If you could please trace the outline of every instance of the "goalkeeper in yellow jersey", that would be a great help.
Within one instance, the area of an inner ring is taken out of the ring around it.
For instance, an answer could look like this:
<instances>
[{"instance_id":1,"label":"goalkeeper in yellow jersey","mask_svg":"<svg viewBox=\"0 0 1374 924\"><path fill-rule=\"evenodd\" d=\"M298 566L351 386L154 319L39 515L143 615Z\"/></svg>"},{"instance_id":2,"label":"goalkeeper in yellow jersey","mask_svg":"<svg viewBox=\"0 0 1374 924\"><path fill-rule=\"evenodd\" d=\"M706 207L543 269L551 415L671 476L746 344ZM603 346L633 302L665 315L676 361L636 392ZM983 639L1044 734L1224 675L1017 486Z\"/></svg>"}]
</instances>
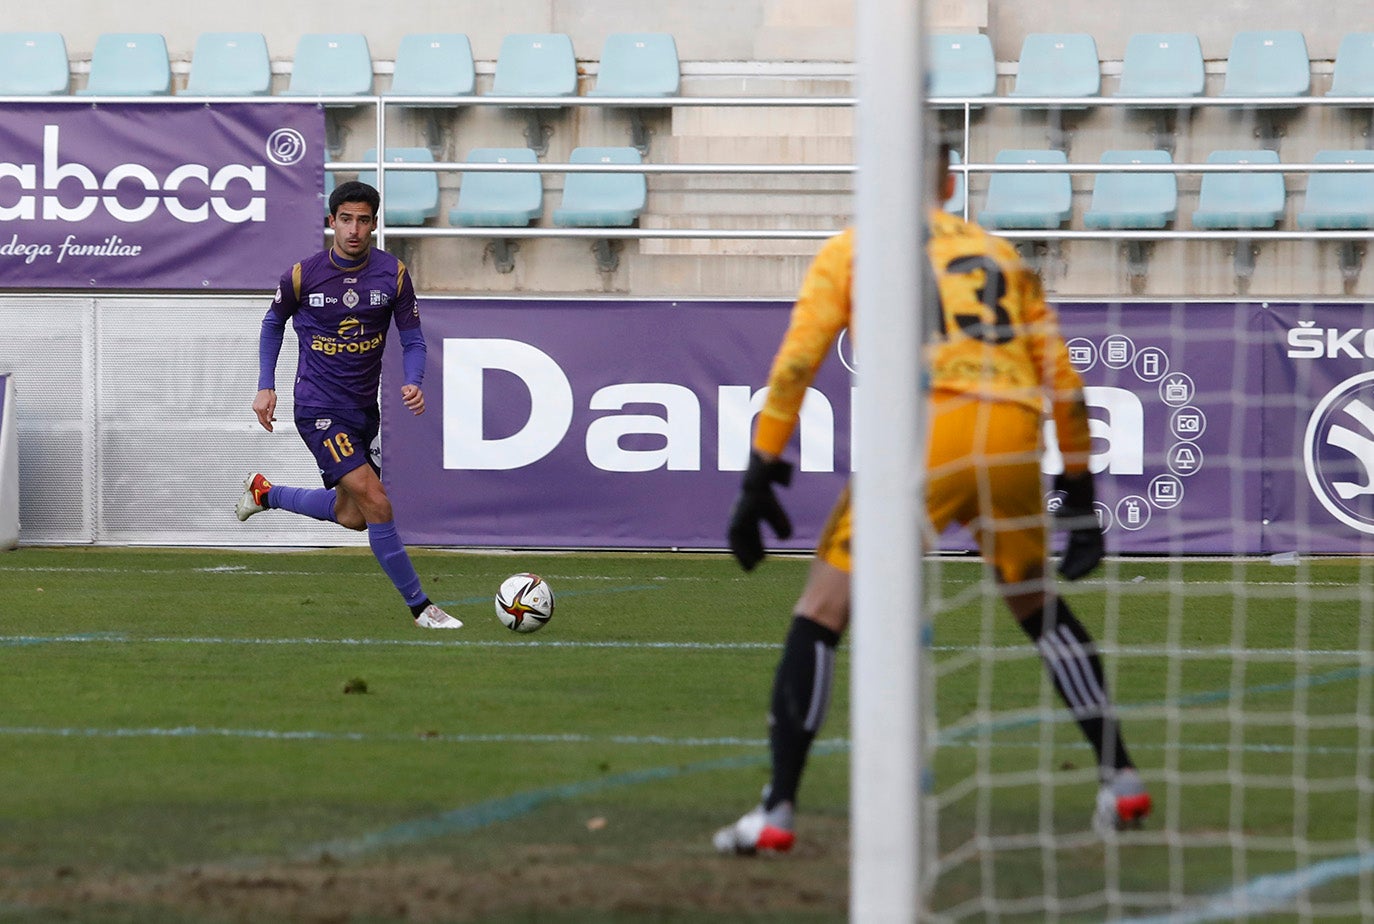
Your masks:
<instances>
[{"instance_id":1,"label":"goalkeeper in yellow jersey","mask_svg":"<svg viewBox=\"0 0 1374 924\"><path fill-rule=\"evenodd\" d=\"M1047 531L1040 469L1042 416L1048 401L1066 470L1054 480L1065 499L1055 518L1070 533L1058 570L1068 580L1080 579L1098 565L1104 551L1089 464L1090 439L1080 377L1072 367L1052 309L1045 302L1038 277L1025 267L1010 244L937 207L930 212L928 253L937 286L936 320L926 353L931 395L926 504L932 537L954 522L970 529L1009 609L1040 653L1056 689L1096 753L1101 782L1092 822L1101 833L1140 823L1152 805L1122 740L1094 642L1045 574ZM772 771L760 805L714 835L715 848L725 853L783 852L793 847L795 801L810 746L825 716L830 696L835 649L850 620L851 508L846 488L825 524L776 670L769 714ZM790 483L791 465L779 458L797 423L803 396L839 333L851 323L854 234L851 228L828 240L809 268L769 376L769 393L756 425L751 457L728 529L729 548L747 571L764 559L760 525L765 521L783 539L792 528L772 486ZM952 193L946 146L935 159L939 202Z\"/></svg>"}]
</instances>

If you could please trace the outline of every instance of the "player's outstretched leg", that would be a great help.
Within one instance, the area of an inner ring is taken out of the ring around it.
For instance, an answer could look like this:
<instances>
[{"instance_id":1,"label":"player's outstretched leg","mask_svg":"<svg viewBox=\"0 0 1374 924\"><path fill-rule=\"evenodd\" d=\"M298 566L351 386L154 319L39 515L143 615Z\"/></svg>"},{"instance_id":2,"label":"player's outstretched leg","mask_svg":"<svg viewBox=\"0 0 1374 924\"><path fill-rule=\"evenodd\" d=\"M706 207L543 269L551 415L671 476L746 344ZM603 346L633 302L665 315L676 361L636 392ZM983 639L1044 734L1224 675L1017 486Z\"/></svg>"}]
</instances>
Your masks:
<instances>
[{"instance_id":1,"label":"player's outstretched leg","mask_svg":"<svg viewBox=\"0 0 1374 924\"><path fill-rule=\"evenodd\" d=\"M249 517L268 509L278 509L328 522L337 522L335 515L337 494L336 489L292 487L272 484L262 473L254 473L244 480L244 489L235 507L236 516L241 521L246 521Z\"/></svg>"},{"instance_id":2,"label":"player's outstretched leg","mask_svg":"<svg viewBox=\"0 0 1374 924\"><path fill-rule=\"evenodd\" d=\"M1063 599L1055 598L1020 623L1038 649L1053 684L1096 754L1101 784L1093 817L1093 827L1101 833L1137 826L1151 810L1151 799L1127 751L1107 688L1103 667L1094 640Z\"/></svg>"}]
</instances>

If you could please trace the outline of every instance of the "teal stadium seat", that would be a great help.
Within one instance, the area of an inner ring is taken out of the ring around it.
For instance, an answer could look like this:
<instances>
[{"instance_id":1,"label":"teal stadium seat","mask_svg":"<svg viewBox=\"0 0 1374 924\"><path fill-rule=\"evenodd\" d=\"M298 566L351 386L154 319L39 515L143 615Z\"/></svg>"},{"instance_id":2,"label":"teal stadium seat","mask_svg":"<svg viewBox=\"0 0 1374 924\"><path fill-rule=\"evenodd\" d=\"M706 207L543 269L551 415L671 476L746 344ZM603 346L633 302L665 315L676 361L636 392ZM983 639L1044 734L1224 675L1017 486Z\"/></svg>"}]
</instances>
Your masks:
<instances>
[{"instance_id":1,"label":"teal stadium seat","mask_svg":"<svg viewBox=\"0 0 1374 924\"><path fill-rule=\"evenodd\" d=\"M339 97L342 102L326 104L326 147L330 158L336 158L342 153L344 130L335 118L329 116L329 109L350 109L358 106L346 98L371 95L373 86L373 74L369 45L362 33L310 33L300 36L295 47L289 83L282 96Z\"/></svg>"},{"instance_id":2,"label":"teal stadium seat","mask_svg":"<svg viewBox=\"0 0 1374 924\"><path fill-rule=\"evenodd\" d=\"M1198 37L1191 33L1139 33L1130 35L1123 60L1121 79L1115 95L1125 97L1148 97L1187 98L1202 95L1205 85L1204 61Z\"/></svg>"},{"instance_id":3,"label":"teal stadium seat","mask_svg":"<svg viewBox=\"0 0 1374 924\"><path fill-rule=\"evenodd\" d=\"M1335 60L1332 81L1328 94L1332 96L1356 96L1365 97L1374 96L1374 32L1347 33L1340 43Z\"/></svg>"},{"instance_id":4,"label":"teal stadium seat","mask_svg":"<svg viewBox=\"0 0 1374 924\"><path fill-rule=\"evenodd\" d=\"M476 92L475 63L468 35L456 33L425 33L403 35L396 55L393 79L387 95L451 97L470 96Z\"/></svg>"},{"instance_id":5,"label":"teal stadium seat","mask_svg":"<svg viewBox=\"0 0 1374 924\"><path fill-rule=\"evenodd\" d=\"M644 173L569 173L566 178L561 205L553 211L552 220L555 225L565 227L625 227L633 225L646 206L647 185ZM643 159L634 147L578 147L571 152L569 162L573 164L641 164Z\"/></svg>"},{"instance_id":6,"label":"teal stadium seat","mask_svg":"<svg viewBox=\"0 0 1374 924\"><path fill-rule=\"evenodd\" d=\"M577 95L577 76L576 61L570 36L560 33L523 33L504 36L499 50L491 93L496 96L556 97Z\"/></svg>"},{"instance_id":7,"label":"teal stadium seat","mask_svg":"<svg viewBox=\"0 0 1374 924\"><path fill-rule=\"evenodd\" d=\"M461 174L458 201L449 214L449 222L456 226L479 227L523 227L543 215L543 194L541 174L537 172L484 172L465 172ZM480 148L470 151L465 161L469 163L496 163L533 164L538 162L534 152L528 148Z\"/></svg>"},{"instance_id":8,"label":"teal stadium seat","mask_svg":"<svg viewBox=\"0 0 1374 924\"><path fill-rule=\"evenodd\" d=\"M588 92L588 96L658 98L676 96L680 88L680 64L675 39L668 33L616 33L608 36L603 47L595 86ZM649 147L649 133L643 118L644 109L636 107L629 109L631 144L639 154L646 154Z\"/></svg>"},{"instance_id":9,"label":"teal stadium seat","mask_svg":"<svg viewBox=\"0 0 1374 924\"><path fill-rule=\"evenodd\" d=\"M81 95L125 96L150 96L171 94L171 73L166 43L162 35L154 33L105 33L98 37L93 53L87 87L77 92Z\"/></svg>"},{"instance_id":10,"label":"teal stadium seat","mask_svg":"<svg viewBox=\"0 0 1374 924\"><path fill-rule=\"evenodd\" d=\"M69 86L70 66L63 36L57 32L0 32L0 60L6 63L0 71L0 95L22 96L66 95Z\"/></svg>"},{"instance_id":11,"label":"teal stadium seat","mask_svg":"<svg viewBox=\"0 0 1374 924\"><path fill-rule=\"evenodd\" d=\"M991 173L989 181L985 209L978 214L979 223L991 229L1057 229L1071 216L1072 196L1070 175L1067 171L1063 173ZM995 164L1067 164L1067 156L1060 150L1012 150L1000 151L995 158Z\"/></svg>"},{"instance_id":12,"label":"teal stadium seat","mask_svg":"<svg viewBox=\"0 0 1374 924\"><path fill-rule=\"evenodd\" d=\"M189 78L183 95L222 96L253 96L268 95L271 90L271 64L265 37L259 32L218 32L202 34L198 37L193 51Z\"/></svg>"},{"instance_id":13,"label":"teal stadium seat","mask_svg":"<svg viewBox=\"0 0 1374 924\"><path fill-rule=\"evenodd\" d=\"M1082 217L1085 227L1097 229L1162 229L1175 219L1177 208L1177 176L1171 173L1103 173L1097 175L1089 208ZM1114 150L1104 152L1099 162L1105 164L1170 164L1173 160L1166 150Z\"/></svg>"},{"instance_id":14,"label":"teal stadium seat","mask_svg":"<svg viewBox=\"0 0 1374 924\"><path fill-rule=\"evenodd\" d=\"M437 171L387 171L383 193L383 218L386 225L405 226L419 226L439 214L440 189ZM434 163L434 157L428 148L386 148L385 158L388 163ZM364 171L359 174L359 181L380 188L376 171ZM376 160L376 148L364 152L363 161Z\"/></svg>"},{"instance_id":15,"label":"teal stadium seat","mask_svg":"<svg viewBox=\"0 0 1374 924\"><path fill-rule=\"evenodd\" d=\"M1299 97L1309 94L1311 66L1303 33L1293 30L1245 31L1236 33L1231 44L1222 96L1259 97Z\"/></svg>"},{"instance_id":16,"label":"teal stadium seat","mask_svg":"<svg viewBox=\"0 0 1374 924\"><path fill-rule=\"evenodd\" d=\"M468 35L457 33L424 33L403 35L396 56L392 81L386 95L416 97L455 97L470 96L476 93L476 69ZM439 110L446 107L446 103L428 104L405 104L410 107L424 109L426 139L430 151L438 158L443 154L443 129L439 120Z\"/></svg>"},{"instance_id":17,"label":"teal stadium seat","mask_svg":"<svg viewBox=\"0 0 1374 924\"><path fill-rule=\"evenodd\" d=\"M1296 220L1299 228L1314 230L1368 229L1374 226L1374 172L1315 172L1308 175L1305 203ZM1327 150L1318 152L1313 162L1320 164L1353 164L1374 165L1374 151L1366 149L1350 150Z\"/></svg>"},{"instance_id":18,"label":"teal stadium seat","mask_svg":"<svg viewBox=\"0 0 1374 924\"><path fill-rule=\"evenodd\" d=\"M498 52L491 95L509 97L552 97L573 96L577 94L577 73L576 60L570 37L562 33L520 33L505 36ZM542 119L537 109L559 108L548 104L534 104L523 108L526 122L525 136L530 147L538 154L544 154L553 128Z\"/></svg>"},{"instance_id":19,"label":"teal stadium seat","mask_svg":"<svg viewBox=\"0 0 1374 924\"><path fill-rule=\"evenodd\" d=\"M1193 226L1202 229L1264 229L1276 226L1285 212L1285 190L1283 176L1278 172L1203 173L1197 208L1192 217ZM1267 149L1213 151L1207 158L1207 164L1279 164L1278 152Z\"/></svg>"},{"instance_id":20,"label":"teal stadium seat","mask_svg":"<svg viewBox=\"0 0 1374 924\"><path fill-rule=\"evenodd\" d=\"M343 97L371 95L373 83L372 65L368 43L362 33L312 33L302 35L296 44L289 84L281 95L294 96Z\"/></svg>"},{"instance_id":21,"label":"teal stadium seat","mask_svg":"<svg viewBox=\"0 0 1374 924\"><path fill-rule=\"evenodd\" d=\"M1015 85L1010 95L1024 97L1090 97L1100 93L1100 64L1094 39L1087 33L1031 33L1023 40Z\"/></svg>"},{"instance_id":22,"label":"teal stadium seat","mask_svg":"<svg viewBox=\"0 0 1374 924\"><path fill-rule=\"evenodd\" d=\"M615 33L607 36L603 46L595 85L587 94L591 96L624 97L666 97L678 95L680 85L680 62L674 37L666 33Z\"/></svg>"},{"instance_id":23,"label":"teal stadium seat","mask_svg":"<svg viewBox=\"0 0 1374 924\"><path fill-rule=\"evenodd\" d=\"M996 87L996 69L993 49L989 37L983 33L933 34L928 37L929 70L930 78L928 96L933 99L982 97L994 95Z\"/></svg>"},{"instance_id":24,"label":"teal stadium seat","mask_svg":"<svg viewBox=\"0 0 1374 924\"><path fill-rule=\"evenodd\" d=\"M523 227L543 216L543 190L542 175L537 172L478 172L466 171L461 174L458 202L448 213L450 224L457 226L500 228ZM537 155L531 148L479 148L471 150L466 159L468 163L537 164ZM496 270L504 274L513 271L515 246L510 240L497 236L489 244Z\"/></svg>"}]
</instances>

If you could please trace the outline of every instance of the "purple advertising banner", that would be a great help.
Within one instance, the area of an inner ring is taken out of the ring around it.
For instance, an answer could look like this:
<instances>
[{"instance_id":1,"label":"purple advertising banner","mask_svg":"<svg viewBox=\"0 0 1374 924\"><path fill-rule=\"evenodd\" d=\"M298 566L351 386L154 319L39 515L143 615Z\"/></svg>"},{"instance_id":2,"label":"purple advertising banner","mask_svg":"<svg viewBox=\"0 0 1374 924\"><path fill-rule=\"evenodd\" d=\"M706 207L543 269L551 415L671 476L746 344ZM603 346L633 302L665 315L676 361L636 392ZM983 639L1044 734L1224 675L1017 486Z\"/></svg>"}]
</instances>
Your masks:
<instances>
[{"instance_id":1,"label":"purple advertising banner","mask_svg":"<svg viewBox=\"0 0 1374 924\"><path fill-rule=\"evenodd\" d=\"M791 309L788 302L717 302L424 299L423 315L429 354L426 415L412 418L396 402L399 350L389 350L383 402L385 476L406 541L426 544L531 547L722 548L725 524L748 454L750 429L767 371ZM1374 309L1367 306L1238 303L1075 303L1058 306L1071 359L1085 379L1101 518L1111 552L1180 553L1374 552ZM798 530L782 548L810 548L848 471L852 355L844 339L814 385L788 457L799 467L793 485L780 494ZM942 538L946 549L969 548L968 535L955 531ZM1053 473L1060 463L1051 448L1044 468Z\"/></svg>"},{"instance_id":2,"label":"purple advertising banner","mask_svg":"<svg viewBox=\"0 0 1374 924\"><path fill-rule=\"evenodd\" d=\"M52 103L10 103L0 114L0 287L223 290L271 288L284 255L304 255L319 248L321 238L324 143L324 110L316 104L218 104L128 103L76 105Z\"/></svg>"}]
</instances>

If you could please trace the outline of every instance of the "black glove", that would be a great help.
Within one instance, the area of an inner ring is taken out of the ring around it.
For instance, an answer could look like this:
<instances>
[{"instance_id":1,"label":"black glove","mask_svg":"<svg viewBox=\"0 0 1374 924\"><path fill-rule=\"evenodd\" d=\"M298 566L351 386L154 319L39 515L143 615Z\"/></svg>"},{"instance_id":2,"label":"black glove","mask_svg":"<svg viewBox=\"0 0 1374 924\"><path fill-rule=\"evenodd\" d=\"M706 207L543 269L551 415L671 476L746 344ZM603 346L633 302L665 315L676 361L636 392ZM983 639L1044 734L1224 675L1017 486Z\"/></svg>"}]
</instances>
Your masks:
<instances>
[{"instance_id":1,"label":"black glove","mask_svg":"<svg viewBox=\"0 0 1374 924\"><path fill-rule=\"evenodd\" d=\"M728 542L731 552L746 571L752 570L764 557L760 526L760 521L766 521L781 540L792 535L792 525L774 493L773 484L790 485L793 466L782 460L766 461L755 452L751 452L748 468L744 476L740 492L731 513L728 530Z\"/></svg>"},{"instance_id":2,"label":"black glove","mask_svg":"<svg viewBox=\"0 0 1374 924\"><path fill-rule=\"evenodd\" d=\"M1070 532L1058 569L1058 573L1067 580L1074 581L1088 574L1100 563L1105 551L1105 547L1100 523L1094 509L1095 491L1091 472L1085 472L1080 475L1069 476L1061 473L1054 478L1054 489L1064 494L1063 504L1055 511L1056 524Z\"/></svg>"}]
</instances>

